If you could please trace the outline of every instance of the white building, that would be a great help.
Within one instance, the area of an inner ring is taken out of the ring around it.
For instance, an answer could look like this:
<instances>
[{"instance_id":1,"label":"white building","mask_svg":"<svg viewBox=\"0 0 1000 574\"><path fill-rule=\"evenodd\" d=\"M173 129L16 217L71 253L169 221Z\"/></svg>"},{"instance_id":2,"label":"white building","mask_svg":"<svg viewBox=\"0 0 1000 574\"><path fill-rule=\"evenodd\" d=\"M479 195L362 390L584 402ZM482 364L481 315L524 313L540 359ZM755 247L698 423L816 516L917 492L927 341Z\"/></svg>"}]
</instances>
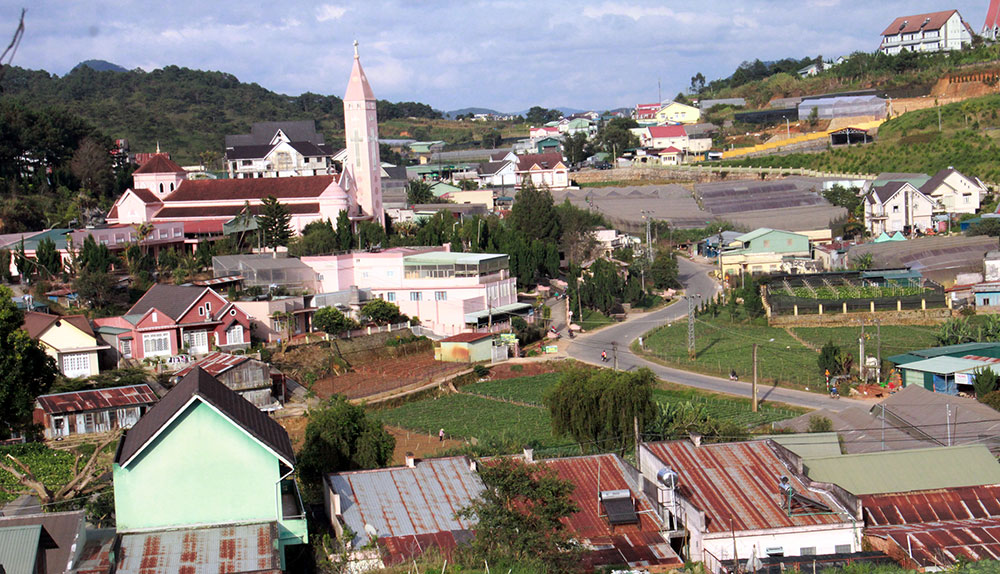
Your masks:
<instances>
[{"instance_id":1,"label":"white building","mask_svg":"<svg viewBox=\"0 0 1000 574\"><path fill-rule=\"evenodd\" d=\"M882 40L879 50L886 54L894 55L906 50L917 52L932 52L950 50L958 50L972 42L973 32L956 9L938 12L900 17L895 19L882 33Z\"/></svg>"},{"instance_id":2,"label":"white building","mask_svg":"<svg viewBox=\"0 0 1000 574\"><path fill-rule=\"evenodd\" d=\"M559 190L566 189L569 185L568 168L564 162L561 154L557 152L549 152L536 154L525 154L517 156L516 181L515 185L519 190L525 181L529 179L536 188L544 187L550 190Z\"/></svg>"},{"instance_id":3,"label":"white building","mask_svg":"<svg viewBox=\"0 0 1000 574\"><path fill-rule=\"evenodd\" d=\"M230 178L286 177L324 175L333 173L333 156L335 151L325 144L322 135L318 134L313 121L297 121L293 122L264 122L253 124L251 133L226 137L225 163Z\"/></svg>"},{"instance_id":4,"label":"white building","mask_svg":"<svg viewBox=\"0 0 1000 574\"><path fill-rule=\"evenodd\" d=\"M885 232L891 235L898 231L911 233L916 230L924 231L932 227L932 215L937 202L925 194L908 182L890 182L885 185L873 188L866 196L864 202L864 217L866 228L873 237Z\"/></svg>"},{"instance_id":5,"label":"white building","mask_svg":"<svg viewBox=\"0 0 1000 574\"><path fill-rule=\"evenodd\" d=\"M641 444L639 455L640 471L647 485L646 492L655 491L658 512L666 530L685 533L689 538L686 560L703 562L709 571L718 573L737 558L745 560L753 557L817 555L861 551L860 504L854 496L841 489L812 482L779 455L783 448L767 440L703 445L697 439Z\"/></svg>"},{"instance_id":6,"label":"white building","mask_svg":"<svg viewBox=\"0 0 1000 574\"><path fill-rule=\"evenodd\" d=\"M937 202L938 206L936 210L946 213L961 213L975 214L979 209L981 200L988 191L985 185L977 179L970 178L951 167L938 172L926 183L920 187L920 191L929 196Z\"/></svg>"}]
</instances>

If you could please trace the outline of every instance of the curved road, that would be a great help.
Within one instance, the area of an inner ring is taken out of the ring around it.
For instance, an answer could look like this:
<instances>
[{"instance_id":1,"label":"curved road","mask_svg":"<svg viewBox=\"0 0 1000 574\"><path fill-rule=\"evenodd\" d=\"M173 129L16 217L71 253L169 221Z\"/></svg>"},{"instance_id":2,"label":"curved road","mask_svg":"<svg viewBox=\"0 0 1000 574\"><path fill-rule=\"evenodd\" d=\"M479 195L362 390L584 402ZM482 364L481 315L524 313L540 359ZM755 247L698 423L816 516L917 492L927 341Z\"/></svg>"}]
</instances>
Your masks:
<instances>
[{"instance_id":1,"label":"curved road","mask_svg":"<svg viewBox=\"0 0 1000 574\"><path fill-rule=\"evenodd\" d=\"M613 346L617 342L618 367L623 370L632 370L642 367L648 367L661 379L680 384L710 391L730 394L750 398L752 393L752 383L741 381L735 382L722 378L695 373L654 363L632 353L629 347L636 339L657 326L682 319L687 316L687 302L680 298L676 303L658 311L637 316L633 319L603 328L591 333L577 336L567 347L567 354L574 359L600 366L600 354L602 349L606 349L609 355L609 364L613 359ZM851 406L866 406L872 403L843 398L834 400L822 394L782 388L769 385L758 385L758 396L762 401L779 402L812 409L825 408L836 411ZM704 298L715 295L722 288L707 274L713 267L678 257L680 279L689 294L699 294Z\"/></svg>"}]
</instances>

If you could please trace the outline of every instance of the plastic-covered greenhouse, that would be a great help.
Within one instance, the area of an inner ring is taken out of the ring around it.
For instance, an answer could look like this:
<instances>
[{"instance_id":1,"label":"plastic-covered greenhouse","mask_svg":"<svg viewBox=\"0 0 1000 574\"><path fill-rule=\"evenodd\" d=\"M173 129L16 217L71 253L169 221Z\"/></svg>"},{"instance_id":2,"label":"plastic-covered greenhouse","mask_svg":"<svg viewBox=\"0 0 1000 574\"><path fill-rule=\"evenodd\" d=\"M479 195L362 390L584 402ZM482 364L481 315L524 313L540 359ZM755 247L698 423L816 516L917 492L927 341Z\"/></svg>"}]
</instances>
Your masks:
<instances>
[{"instance_id":1,"label":"plastic-covered greenhouse","mask_svg":"<svg viewBox=\"0 0 1000 574\"><path fill-rule=\"evenodd\" d=\"M272 285L289 288L316 290L316 274L313 269L296 258L280 257L266 255L245 255L217 256L213 257L213 274L215 278L239 275L243 277L243 285L247 287L256 286L267 287Z\"/></svg>"},{"instance_id":2,"label":"plastic-covered greenhouse","mask_svg":"<svg viewBox=\"0 0 1000 574\"><path fill-rule=\"evenodd\" d=\"M798 116L800 121L808 119L815 107L819 119L828 119L867 116L883 119L886 115L886 100L875 95L859 95L857 96L838 96L805 100L798 105Z\"/></svg>"}]
</instances>

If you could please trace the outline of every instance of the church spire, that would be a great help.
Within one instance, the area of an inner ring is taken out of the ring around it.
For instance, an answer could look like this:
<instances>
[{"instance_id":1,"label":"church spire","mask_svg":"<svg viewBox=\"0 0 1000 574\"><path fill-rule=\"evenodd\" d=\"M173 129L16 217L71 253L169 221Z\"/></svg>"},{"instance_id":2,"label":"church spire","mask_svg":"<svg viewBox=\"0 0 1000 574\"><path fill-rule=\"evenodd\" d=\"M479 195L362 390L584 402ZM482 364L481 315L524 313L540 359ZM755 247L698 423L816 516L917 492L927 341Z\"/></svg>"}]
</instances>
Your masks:
<instances>
[{"instance_id":1,"label":"church spire","mask_svg":"<svg viewBox=\"0 0 1000 574\"><path fill-rule=\"evenodd\" d=\"M382 200L381 177L381 166L379 150L376 99L361 65L358 53L358 42L355 40L353 67L345 95L343 99L347 153L344 170L350 174L350 184L346 190L351 199L352 216L367 216L380 225L384 223Z\"/></svg>"}]
</instances>

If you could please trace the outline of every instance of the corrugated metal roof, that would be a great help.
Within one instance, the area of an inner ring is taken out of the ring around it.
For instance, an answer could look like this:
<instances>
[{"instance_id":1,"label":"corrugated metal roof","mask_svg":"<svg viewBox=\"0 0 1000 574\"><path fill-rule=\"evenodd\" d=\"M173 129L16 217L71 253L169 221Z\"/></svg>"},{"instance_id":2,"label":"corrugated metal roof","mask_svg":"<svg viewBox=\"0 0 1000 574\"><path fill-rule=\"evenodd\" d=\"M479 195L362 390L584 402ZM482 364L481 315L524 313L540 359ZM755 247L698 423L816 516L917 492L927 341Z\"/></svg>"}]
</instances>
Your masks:
<instances>
[{"instance_id":1,"label":"corrugated metal roof","mask_svg":"<svg viewBox=\"0 0 1000 574\"><path fill-rule=\"evenodd\" d=\"M952 374L958 372L963 372L986 366L987 362L948 356L939 356L918 361L910 362L900 366L901 368L936 374Z\"/></svg>"},{"instance_id":2,"label":"corrugated metal roof","mask_svg":"<svg viewBox=\"0 0 1000 574\"><path fill-rule=\"evenodd\" d=\"M46 414L56 414L89 411L152 404L158 401L157 395L147 384L71 392L39 396L36 400Z\"/></svg>"},{"instance_id":3,"label":"corrugated metal roof","mask_svg":"<svg viewBox=\"0 0 1000 574\"><path fill-rule=\"evenodd\" d=\"M866 536L874 536L892 541L901 549L902 554L911 553L915 561L922 567L947 566L954 564L962 557L975 561L981 560L1000 559L1000 518L979 519L880 527L866 530Z\"/></svg>"},{"instance_id":4,"label":"corrugated metal roof","mask_svg":"<svg viewBox=\"0 0 1000 574\"><path fill-rule=\"evenodd\" d=\"M507 254L474 253L434 251L410 255L406 255L403 259L404 265L440 265L463 264L477 264L487 261L500 258L508 258Z\"/></svg>"},{"instance_id":5,"label":"corrugated metal roof","mask_svg":"<svg viewBox=\"0 0 1000 574\"><path fill-rule=\"evenodd\" d=\"M40 524L0 528L0 565L6 574L34 574L43 530Z\"/></svg>"},{"instance_id":6,"label":"corrugated metal roof","mask_svg":"<svg viewBox=\"0 0 1000 574\"><path fill-rule=\"evenodd\" d=\"M838 434L834 432L828 432L810 433L804 433L765 435L757 438L772 440L803 458L809 458L827 456L837 456L842 455Z\"/></svg>"},{"instance_id":7,"label":"corrugated metal roof","mask_svg":"<svg viewBox=\"0 0 1000 574\"><path fill-rule=\"evenodd\" d=\"M369 524L376 529L379 538L413 536L471 529L475 522L456 518L455 513L465 507L485 489L482 481L469 467L469 460L463 456L418 461L414 468L402 467L332 474L327 476L327 486L340 496L343 520L356 534L353 544L356 549L367 544L370 538L364 526Z\"/></svg>"},{"instance_id":8,"label":"corrugated metal roof","mask_svg":"<svg viewBox=\"0 0 1000 574\"><path fill-rule=\"evenodd\" d=\"M933 392L912 384L896 392L882 402L881 406L885 411L887 420L914 436L921 436L942 446L950 444L984 444L995 452L1000 448L1000 413L974 399ZM874 407L873 412L878 415L880 407Z\"/></svg>"},{"instance_id":9,"label":"corrugated metal roof","mask_svg":"<svg viewBox=\"0 0 1000 574\"><path fill-rule=\"evenodd\" d=\"M0 517L0 528L17 526L42 525L44 535L49 535L54 543L45 549L46 574L61 574L66 571L66 566L73 556L73 548L78 543L84 528L85 512L81 510L68 512L51 512L40 514Z\"/></svg>"},{"instance_id":10,"label":"corrugated metal roof","mask_svg":"<svg viewBox=\"0 0 1000 574\"><path fill-rule=\"evenodd\" d=\"M252 572L259 573L280 573L280 554L278 548L278 529L276 521L269 523L141 533L123 534L116 573L121 574L175 574L179 572L186 574L219 574Z\"/></svg>"},{"instance_id":11,"label":"corrugated metal roof","mask_svg":"<svg viewBox=\"0 0 1000 574\"><path fill-rule=\"evenodd\" d=\"M1000 485L986 485L889 494L865 495L860 496L864 512L866 526L871 527L956 520L1000 517Z\"/></svg>"},{"instance_id":12,"label":"corrugated metal roof","mask_svg":"<svg viewBox=\"0 0 1000 574\"><path fill-rule=\"evenodd\" d=\"M815 481L834 483L856 495L923 490L954 487L1000 484L1000 466L987 447L980 445L959 446L880 452L809 459L804 461L806 474Z\"/></svg>"},{"instance_id":13,"label":"corrugated metal roof","mask_svg":"<svg viewBox=\"0 0 1000 574\"><path fill-rule=\"evenodd\" d=\"M559 478L575 484L571 497L579 510L564 520L573 538L595 549L584 558L590 567L621 563L624 559L632 567L655 565L681 565L682 561L659 533L659 526L652 513L655 509L642 494L638 483L638 473L615 454L598 455L547 460L539 463L554 469ZM598 499L600 491L625 490L630 491L639 519L639 524L620 524L612 526L608 521ZM626 477L629 469L636 476Z\"/></svg>"},{"instance_id":14,"label":"corrugated metal roof","mask_svg":"<svg viewBox=\"0 0 1000 574\"><path fill-rule=\"evenodd\" d=\"M705 512L707 533L771 529L840 524L849 520L837 515L790 516L782 506L783 498L778 485L782 476L787 476L795 490L835 509L840 507L830 496L807 489L800 480L777 456L766 441L754 441L703 445L696 447L687 440L643 444L642 448L646 449L679 474L678 493Z\"/></svg>"},{"instance_id":15,"label":"corrugated metal roof","mask_svg":"<svg viewBox=\"0 0 1000 574\"><path fill-rule=\"evenodd\" d=\"M240 356L218 352L213 352L197 362L177 372L174 376L182 377L192 370L196 367L200 367L213 376L217 377L232 368L246 361L250 360L250 357L245 356Z\"/></svg>"}]
</instances>

